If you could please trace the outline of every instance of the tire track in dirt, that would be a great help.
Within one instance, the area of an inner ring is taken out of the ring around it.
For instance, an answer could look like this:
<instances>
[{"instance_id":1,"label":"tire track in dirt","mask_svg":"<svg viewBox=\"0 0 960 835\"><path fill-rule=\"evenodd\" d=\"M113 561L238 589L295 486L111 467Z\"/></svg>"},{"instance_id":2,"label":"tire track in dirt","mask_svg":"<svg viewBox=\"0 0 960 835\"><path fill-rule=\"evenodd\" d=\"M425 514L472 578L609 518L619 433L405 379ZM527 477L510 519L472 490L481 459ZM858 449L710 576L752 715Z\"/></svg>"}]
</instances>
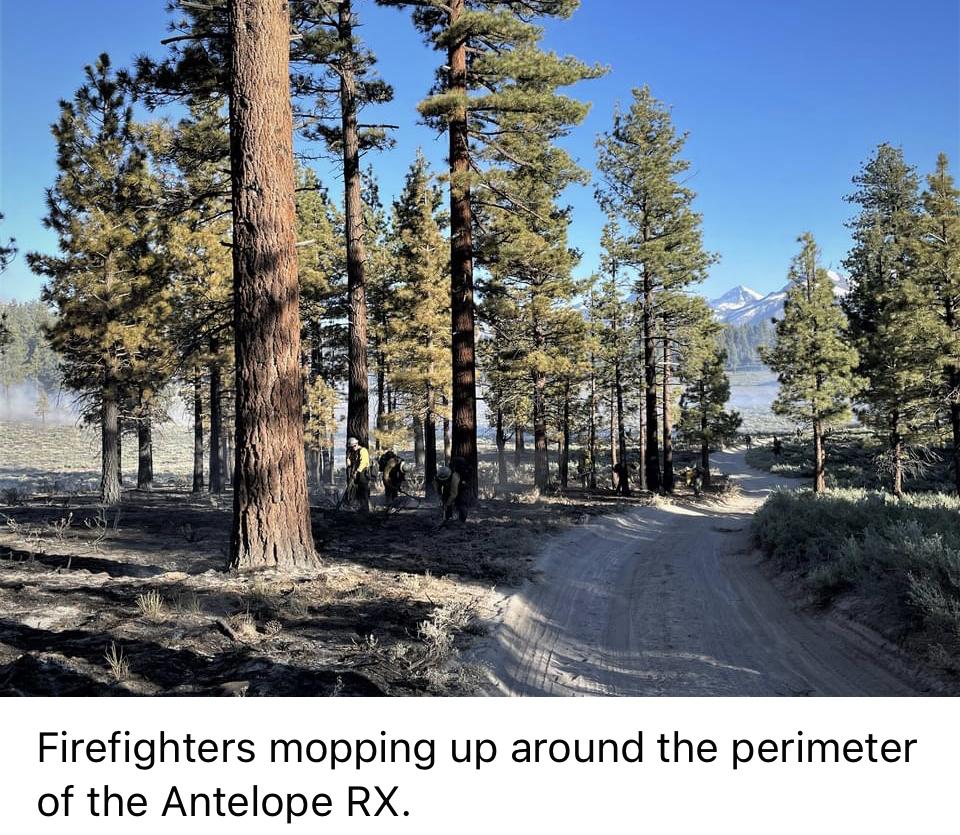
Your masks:
<instances>
[{"instance_id":1,"label":"tire track in dirt","mask_svg":"<svg viewBox=\"0 0 960 835\"><path fill-rule=\"evenodd\" d=\"M750 518L779 480L746 466L742 451L717 454L715 463L741 485L741 494L722 503L665 504L634 509L621 515L599 518L549 542L538 563L539 578L505 600L499 625L472 656L489 674L488 692L512 695L738 696L743 695L912 695L920 692L895 658L877 649L877 645L827 619L796 609L765 576L749 539Z\"/></svg>"}]
</instances>

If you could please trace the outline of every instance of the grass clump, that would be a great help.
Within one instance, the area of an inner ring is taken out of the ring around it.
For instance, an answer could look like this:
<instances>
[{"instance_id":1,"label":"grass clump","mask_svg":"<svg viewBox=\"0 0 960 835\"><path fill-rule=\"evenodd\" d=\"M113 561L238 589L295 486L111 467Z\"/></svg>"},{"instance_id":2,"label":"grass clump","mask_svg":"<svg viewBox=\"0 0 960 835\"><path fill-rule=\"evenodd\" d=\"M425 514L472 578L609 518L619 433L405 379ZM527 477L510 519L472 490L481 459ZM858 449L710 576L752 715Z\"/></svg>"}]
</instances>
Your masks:
<instances>
[{"instance_id":1,"label":"grass clump","mask_svg":"<svg viewBox=\"0 0 960 835\"><path fill-rule=\"evenodd\" d=\"M158 623L164 620L166 616L166 606L164 598L158 590L151 590L147 592L139 594L136 599L136 606L143 618L152 623Z\"/></svg>"},{"instance_id":2,"label":"grass clump","mask_svg":"<svg viewBox=\"0 0 960 835\"><path fill-rule=\"evenodd\" d=\"M911 494L898 499L890 494L846 488L817 495L807 491L774 493L754 518L753 533L756 543L784 569L798 573L817 600L826 606L845 594L855 598L871 625L920 651L939 665L960 673L960 499L943 494Z\"/></svg>"}]
</instances>

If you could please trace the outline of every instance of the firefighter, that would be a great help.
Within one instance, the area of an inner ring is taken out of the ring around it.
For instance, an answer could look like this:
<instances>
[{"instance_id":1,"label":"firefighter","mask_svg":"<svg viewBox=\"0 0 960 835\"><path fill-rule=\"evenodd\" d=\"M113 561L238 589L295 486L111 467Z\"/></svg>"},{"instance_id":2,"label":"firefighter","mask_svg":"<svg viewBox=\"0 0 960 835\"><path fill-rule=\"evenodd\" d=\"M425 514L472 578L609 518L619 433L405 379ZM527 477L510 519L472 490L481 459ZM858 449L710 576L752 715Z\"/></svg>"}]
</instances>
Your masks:
<instances>
[{"instance_id":1,"label":"firefighter","mask_svg":"<svg viewBox=\"0 0 960 835\"><path fill-rule=\"evenodd\" d=\"M359 444L358 438L350 437L347 443L347 493L348 501L356 500L359 507L365 512L370 512L369 497L370 458L368 450Z\"/></svg>"},{"instance_id":2,"label":"firefighter","mask_svg":"<svg viewBox=\"0 0 960 835\"><path fill-rule=\"evenodd\" d=\"M398 499L406 477L404 469L404 462L391 448L381 455L378 460L378 464L384 489L385 499L385 506L389 509Z\"/></svg>"},{"instance_id":3,"label":"firefighter","mask_svg":"<svg viewBox=\"0 0 960 835\"><path fill-rule=\"evenodd\" d=\"M455 508L461 523L466 523L468 512L468 502L466 472L465 462L461 459L454 459L453 466L442 465L438 468L435 483L435 488L441 504L441 526L453 518Z\"/></svg>"}]
</instances>

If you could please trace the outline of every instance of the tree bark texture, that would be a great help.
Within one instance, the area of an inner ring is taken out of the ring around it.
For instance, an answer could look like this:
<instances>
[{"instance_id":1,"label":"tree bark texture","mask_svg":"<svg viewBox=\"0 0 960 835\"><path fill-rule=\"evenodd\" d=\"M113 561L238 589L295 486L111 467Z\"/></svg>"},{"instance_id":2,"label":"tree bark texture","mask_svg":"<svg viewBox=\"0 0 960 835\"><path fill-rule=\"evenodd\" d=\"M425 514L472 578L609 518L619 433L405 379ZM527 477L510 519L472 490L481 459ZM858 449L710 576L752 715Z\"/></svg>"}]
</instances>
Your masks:
<instances>
[{"instance_id":1,"label":"tree bark texture","mask_svg":"<svg viewBox=\"0 0 960 835\"><path fill-rule=\"evenodd\" d=\"M465 459L468 471L468 487L473 496L477 496L478 470L476 400L472 203L471 202L468 115L465 105L452 114L449 123L450 196L452 359L452 456ZM465 38L453 38L448 45L448 91L465 99L467 95L467 49ZM466 10L465 0L449 0L449 23L452 30L456 29Z\"/></svg>"},{"instance_id":2,"label":"tree bark texture","mask_svg":"<svg viewBox=\"0 0 960 835\"><path fill-rule=\"evenodd\" d=\"M236 476L230 565L234 570L307 568L319 564L312 535L304 456L303 404L296 238L292 112L289 91L290 10L285 0L230 0L231 82L230 102L236 374Z\"/></svg>"}]
</instances>

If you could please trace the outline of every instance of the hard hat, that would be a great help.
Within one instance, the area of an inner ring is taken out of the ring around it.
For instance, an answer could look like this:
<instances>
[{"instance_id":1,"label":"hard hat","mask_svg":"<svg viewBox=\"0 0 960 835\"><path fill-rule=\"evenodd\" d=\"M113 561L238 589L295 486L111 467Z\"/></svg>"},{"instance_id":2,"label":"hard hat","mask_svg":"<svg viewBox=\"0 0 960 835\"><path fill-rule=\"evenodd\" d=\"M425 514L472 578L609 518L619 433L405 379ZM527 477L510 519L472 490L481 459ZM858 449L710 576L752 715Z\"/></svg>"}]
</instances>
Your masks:
<instances>
[{"instance_id":1,"label":"hard hat","mask_svg":"<svg viewBox=\"0 0 960 835\"><path fill-rule=\"evenodd\" d=\"M347 441L347 445L351 448L359 446L359 442L357 438L353 437L349 437Z\"/></svg>"},{"instance_id":2,"label":"hard hat","mask_svg":"<svg viewBox=\"0 0 960 835\"><path fill-rule=\"evenodd\" d=\"M437 470L437 478L440 480L446 480L450 478L452 474L451 469L445 465L440 465Z\"/></svg>"}]
</instances>

